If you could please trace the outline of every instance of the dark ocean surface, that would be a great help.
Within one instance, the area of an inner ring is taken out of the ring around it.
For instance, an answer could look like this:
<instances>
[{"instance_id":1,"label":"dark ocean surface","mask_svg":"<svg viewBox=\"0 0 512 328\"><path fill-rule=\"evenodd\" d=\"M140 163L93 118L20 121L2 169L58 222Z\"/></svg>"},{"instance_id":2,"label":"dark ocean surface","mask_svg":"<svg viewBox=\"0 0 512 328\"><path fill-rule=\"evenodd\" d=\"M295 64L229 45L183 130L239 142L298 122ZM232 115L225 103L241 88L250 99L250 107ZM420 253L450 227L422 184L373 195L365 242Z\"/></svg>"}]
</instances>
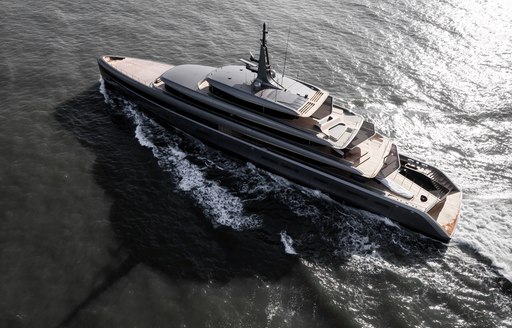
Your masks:
<instances>
[{"instance_id":1,"label":"dark ocean surface","mask_svg":"<svg viewBox=\"0 0 512 328\"><path fill-rule=\"evenodd\" d=\"M508 0L378 1L174 1L154 0L68 1L0 0L0 327L512 327L512 23L512 2ZM374 122L380 131L394 138L402 152L441 168L464 191L463 212L454 239L446 246L399 227L385 218L335 202L318 191L307 189L205 145L178 130L166 129L140 113L136 105L113 90L104 90L95 58L102 54L118 54L178 64L191 63L218 66L232 64L258 51L261 23L269 23L269 49L275 69L282 71L289 32L286 73L328 89L346 105Z\"/></svg>"}]
</instances>

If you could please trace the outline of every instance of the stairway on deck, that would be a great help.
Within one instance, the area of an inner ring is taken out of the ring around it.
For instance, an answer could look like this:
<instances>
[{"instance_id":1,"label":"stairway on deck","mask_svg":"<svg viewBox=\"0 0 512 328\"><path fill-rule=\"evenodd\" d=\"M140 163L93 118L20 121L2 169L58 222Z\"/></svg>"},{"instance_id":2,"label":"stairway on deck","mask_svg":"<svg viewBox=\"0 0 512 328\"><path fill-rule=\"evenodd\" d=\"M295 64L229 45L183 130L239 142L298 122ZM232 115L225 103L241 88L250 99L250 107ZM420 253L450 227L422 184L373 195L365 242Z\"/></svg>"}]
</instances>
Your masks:
<instances>
[{"instance_id":1,"label":"stairway on deck","mask_svg":"<svg viewBox=\"0 0 512 328\"><path fill-rule=\"evenodd\" d=\"M383 159L390 151L392 144L392 142L388 139L377 134L355 147L345 154L344 159L351 163L354 168L356 168L362 172L364 176L371 178L375 177L383 166Z\"/></svg>"}]
</instances>

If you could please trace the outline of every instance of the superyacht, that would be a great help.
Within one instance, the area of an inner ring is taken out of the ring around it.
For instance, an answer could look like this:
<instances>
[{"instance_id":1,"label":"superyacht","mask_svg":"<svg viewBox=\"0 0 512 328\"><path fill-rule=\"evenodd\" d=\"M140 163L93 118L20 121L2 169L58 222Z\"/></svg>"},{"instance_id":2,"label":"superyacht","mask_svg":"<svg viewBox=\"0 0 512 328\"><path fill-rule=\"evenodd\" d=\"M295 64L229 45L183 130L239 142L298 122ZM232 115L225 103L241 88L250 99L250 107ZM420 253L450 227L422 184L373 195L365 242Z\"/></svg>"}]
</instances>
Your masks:
<instances>
[{"instance_id":1,"label":"superyacht","mask_svg":"<svg viewBox=\"0 0 512 328\"><path fill-rule=\"evenodd\" d=\"M248 60L240 59L243 64L218 67L186 64L175 66L158 62L128 57L105 55L98 57L100 72L105 82L126 93L142 105L142 109L165 124L169 124L213 146L233 153L266 169L296 182L322 191L335 198L389 218L407 228L443 242L448 242L453 234L460 216L461 192L442 171L400 153L391 139L377 132L373 124L360 115L338 105L328 91L304 81L278 74L271 68L267 46L267 29L264 23L259 55Z\"/></svg>"}]
</instances>

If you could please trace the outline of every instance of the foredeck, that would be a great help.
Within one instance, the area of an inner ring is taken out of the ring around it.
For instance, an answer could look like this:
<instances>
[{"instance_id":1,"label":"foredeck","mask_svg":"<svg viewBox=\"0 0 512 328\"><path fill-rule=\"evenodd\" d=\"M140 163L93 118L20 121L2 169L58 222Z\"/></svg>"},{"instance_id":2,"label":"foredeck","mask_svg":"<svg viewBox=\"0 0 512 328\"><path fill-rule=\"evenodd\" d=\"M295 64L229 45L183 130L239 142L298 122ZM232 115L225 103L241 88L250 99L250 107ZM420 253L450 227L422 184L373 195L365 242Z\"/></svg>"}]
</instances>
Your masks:
<instances>
[{"instance_id":1,"label":"foredeck","mask_svg":"<svg viewBox=\"0 0 512 328\"><path fill-rule=\"evenodd\" d=\"M126 57L103 56L104 61L124 74L145 85L148 86L166 71L174 67L173 65L156 62L148 60Z\"/></svg>"}]
</instances>

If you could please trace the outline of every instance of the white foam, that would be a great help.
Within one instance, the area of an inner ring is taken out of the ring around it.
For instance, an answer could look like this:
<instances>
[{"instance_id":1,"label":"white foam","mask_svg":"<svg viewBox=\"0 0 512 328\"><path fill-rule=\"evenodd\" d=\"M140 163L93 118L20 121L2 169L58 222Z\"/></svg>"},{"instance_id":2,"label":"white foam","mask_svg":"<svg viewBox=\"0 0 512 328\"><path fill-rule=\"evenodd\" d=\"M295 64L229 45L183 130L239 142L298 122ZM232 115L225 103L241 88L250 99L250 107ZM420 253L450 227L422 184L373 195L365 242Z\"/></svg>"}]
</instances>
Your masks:
<instances>
[{"instance_id":1,"label":"white foam","mask_svg":"<svg viewBox=\"0 0 512 328\"><path fill-rule=\"evenodd\" d=\"M105 82L101 76L99 80L100 84L99 91L104 97L104 101L106 104L113 105L113 101L106 89Z\"/></svg>"},{"instance_id":2,"label":"white foam","mask_svg":"<svg viewBox=\"0 0 512 328\"><path fill-rule=\"evenodd\" d=\"M150 140L146 138L142 131L142 127L139 125L137 125L135 131L135 135L137 139L141 145L149 148L153 148L154 146L150 141Z\"/></svg>"},{"instance_id":3,"label":"white foam","mask_svg":"<svg viewBox=\"0 0 512 328\"><path fill-rule=\"evenodd\" d=\"M378 242L370 239L364 232L381 223L396 229L401 229L398 225L389 219L366 211L341 204L320 191L297 185L282 177L256 168L253 164L248 163L243 174L251 176L252 180L256 179L255 184L251 183L249 189L245 184L244 193L259 192L266 194L270 193L278 200L287 206L296 215L312 219L320 228L321 239L335 247L337 255L344 256L373 253L381 247ZM292 245L293 240L283 231L281 235L281 240L285 248ZM340 227L337 234L332 234L333 227ZM394 243L401 247L405 247L398 241ZM328 233L323 234L324 227Z\"/></svg>"},{"instance_id":4,"label":"white foam","mask_svg":"<svg viewBox=\"0 0 512 328\"><path fill-rule=\"evenodd\" d=\"M267 306L265 311L267 316L267 322L270 324L276 315L280 312L281 306L280 302L275 300L276 299L271 298Z\"/></svg>"},{"instance_id":5,"label":"white foam","mask_svg":"<svg viewBox=\"0 0 512 328\"><path fill-rule=\"evenodd\" d=\"M480 254L491 260L492 263L505 278L512 282L512 221L506 219L510 214L509 210L510 206L506 200L493 199L493 201L482 203L480 198L474 199L467 199L463 208L463 214L453 242L468 246Z\"/></svg>"},{"instance_id":6,"label":"white foam","mask_svg":"<svg viewBox=\"0 0 512 328\"><path fill-rule=\"evenodd\" d=\"M401 226L395 222L386 217L376 214L359 209L354 209L355 211L359 211L361 216L362 216L366 219L369 219L379 221L390 227L393 227L397 229L401 229Z\"/></svg>"},{"instance_id":7,"label":"white foam","mask_svg":"<svg viewBox=\"0 0 512 328\"><path fill-rule=\"evenodd\" d=\"M228 226L236 230L254 229L261 226L261 220L255 215L244 215L244 208L242 200L234 195L214 181L206 179L201 169L187 160L187 155L179 147L177 142L172 142L171 138L166 136L166 130L155 122L136 110L136 105L121 98L124 113L133 120L135 127L135 136L141 145L150 149L159 161L159 165L164 169L171 172L179 179L178 188L191 194L198 205L202 207L205 214L212 219L213 224ZM151 139L156 134L164 134L164 140L170 141L164 146L156 146ZM113 100L105 89L103 80L100 80L100 90L108 104L113 104Z\"/></svg>"},{"instance_id":8,"label":"white foam","mask_svg":"<svg viewBox=\"0 0 512 328\"><path fill-rule=\"evenodd\" d=\"M271 186L278 200L282 203L287 205L294 214L303 217L316 218L320 216L320 209L313 204L308 204L307 201L314 199L320 199L324 201L333 202L331 198L319 191L302 186L294 184L288 180L280 176L271 173L267 173L271 179L272 183Z\"/></svg>"},{"instance_id":9,"label":"white foam","mask_svg":"<svg viewBox=\"0 0 512 328\"><path fill-rule=\"evenodd\" d=\"M288 254L291 254L296 255L297 253L293 247L293 243L294 243L293 239L288 235L287 235L286 231L282 230L280 234L281 238L281 242L282 242L285 248L285 252Z\"/></svg>"},{"instance_id":10,"label":"white foam","mask_svg":"<svg viewBox=\"0 0 512 328\"><path fill-rule=\"evenodd\" d=\"M104 96L106 104L107 102L108 104L107 99L109 97L106 91L105 84L105 83L102 77L101 76L99 80L100 84L100 88L99 89L100 93Z\"/></svg>"},{"instance_id":11,"label":"white foam","mask_svg":"<svg viewBox=\"0 0 512 328\"><path fill-rule=\"evenodd\" d=\"M297 185L282 177L256 168L253 164L248 163L244 174L251 176L252 180L256 179L256 183L247 188L246 183L244 193L258 192L262 191L265 194L271 194L278 200L287 206L292 212L298 216L310 218L320 229L320 237L327 243L331 245L336 249L335 253L343 257L358 254L374 253L381 246L375 241L370 239L364 232L381 223L399 230L398 225L389 219L366 211L341 204L320 191ZM293 241L286 231L281 231L281 240L287 253L294 254ZM333 234L332 231L338 227L338 233ZM396 242L399 247L404 247L400 243Z\"/></svg>"}]
</instances>

